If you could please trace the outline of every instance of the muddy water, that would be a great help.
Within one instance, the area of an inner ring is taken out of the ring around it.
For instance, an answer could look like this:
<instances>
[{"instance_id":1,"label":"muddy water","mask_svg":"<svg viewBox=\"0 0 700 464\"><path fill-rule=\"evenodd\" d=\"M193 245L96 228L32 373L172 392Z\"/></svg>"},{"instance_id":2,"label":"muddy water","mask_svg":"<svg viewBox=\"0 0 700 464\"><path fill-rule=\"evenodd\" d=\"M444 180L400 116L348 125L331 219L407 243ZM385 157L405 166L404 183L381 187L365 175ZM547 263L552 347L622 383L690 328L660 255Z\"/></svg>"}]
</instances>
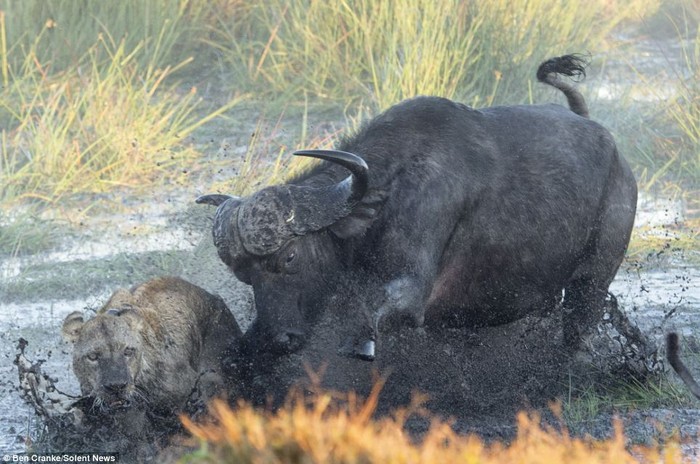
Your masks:
<instances>
[{"instance_id":1,"label":"muddy water","mask_svg":"<svg viewBox=\"0 0 700 464\"><path fill-rule=\"evenodd\" d=\"M646 332L658 335L662 329L677 331L687 335L692 335L698 328L700 321L700 269L691 266L677 265L660 270L636 272L626 271L620 272L609 289L616 297L629 316Z\"/></svg>"},{"instance_id":2,"label":"muddy water","mask_svg":"<svg viewBox=\"0 0 700 464\"><path fill-rule=\"evenodd\" d=\"M16 351L16 342L21 337L29 341L28 356L34 360L44 359L43 370L60 381L57 386L66 393L77 394L79 389L70 369L70 348L59 338L60 324L67 314L78 309L87 312L98 309L106 300L113 289L106 278L103 290L90 295L76 295L69 299L33 299L29 296L15 301L0 301L0 322L3 352L0 364L0 382L4 391L0 401L0 450L22 453L25 448L23 437L30 435L36 438L38 431L33 409L22 402L16 390L17 374L12 362ZM628 315L648 334L659 341L667 330L674 329L689 337L700 325L700 268L681 258L674 258L666 261L639 265L624 264L611 289ZM155 250L177 250L199 255L195 259L210 261L218 259L211 248L203 257L197 248L198 240L210 247L205 233L195 234L177 227L161 230L145 236L119 235L119 239L105 236L98 240L84 240L71 244L59 252L46 253L42 255L6 260L1 265L0 283L12 282L22 278L23 267L37 262L52 263L54 272L59 274L72 260L98 260L126 252L143 253ZM214 279L185 268L183 275L192 281L224 296L245 329L250 319L250 309L231 296L232 277L223 271ZM664 226L675 222L683 215L681 203L670 201L653 201L643 197L639 206L638 226Z\"/></svg>"}]
</instances>

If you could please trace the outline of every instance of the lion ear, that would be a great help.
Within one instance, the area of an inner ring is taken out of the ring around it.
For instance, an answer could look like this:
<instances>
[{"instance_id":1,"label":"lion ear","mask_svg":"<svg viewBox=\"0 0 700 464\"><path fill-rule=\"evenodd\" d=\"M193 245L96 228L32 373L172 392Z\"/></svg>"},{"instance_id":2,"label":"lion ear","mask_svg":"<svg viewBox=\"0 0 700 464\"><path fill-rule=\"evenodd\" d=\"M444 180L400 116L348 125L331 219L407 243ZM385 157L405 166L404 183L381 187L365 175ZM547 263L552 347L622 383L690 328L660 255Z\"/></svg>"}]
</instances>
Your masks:
<instances>
[{"instance_id":1,"label":"lion ear","mask_svg":"<svg viewBox=\"0 0 700 464\"><path fill-rule=\"evenodd\" d=\"M63 322L61 332L63 339L67 342L71 343L75 343L77 340L84 323L83 314L79 311L74 311L67 316Z\"/></svg>"},{"instance_id":2,"label":"lion ear","mask_svg":"<svg viewBox=\"0 0 700 464\"><path fill-rule=\"evenodd\" d=\"M114 291L114 292L108 301L98 313L104 312L110 308L119 308L127 306L132 306L134 302L134 297L132 293L128 289L120 288Z\"/></svg>"}]
</instances>

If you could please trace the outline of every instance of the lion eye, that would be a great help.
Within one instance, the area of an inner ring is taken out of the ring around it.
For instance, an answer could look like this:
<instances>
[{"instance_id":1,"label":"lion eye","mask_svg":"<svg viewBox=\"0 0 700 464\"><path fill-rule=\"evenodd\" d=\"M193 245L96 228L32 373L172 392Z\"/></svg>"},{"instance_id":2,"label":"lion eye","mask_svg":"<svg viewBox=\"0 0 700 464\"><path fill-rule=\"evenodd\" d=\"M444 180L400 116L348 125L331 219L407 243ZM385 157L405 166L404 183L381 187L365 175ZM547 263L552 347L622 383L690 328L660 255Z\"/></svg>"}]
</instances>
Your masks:
<instances>
[{"instance_id":1,"label":"lion eye","mask_svg":"<svg viewBox=\"0 0 700 464\"><path fill-rule=\"evenodd\" d=\"M87 355L88 360L93 361L93 362L98 360L99 358L99 353L95 352L92 352Z\"/></svg>"},{"instance_id":2,"label":"lion eye","mask_svg":"<svg viewBox=\"0 0 700 464\"><path fill-rule=\"evenodd\" d=\"M136 351L135 348L131 347L129 347L124 350L124 356L129 357L130 357L134 356Z\"/></svg>"}]
</instances>

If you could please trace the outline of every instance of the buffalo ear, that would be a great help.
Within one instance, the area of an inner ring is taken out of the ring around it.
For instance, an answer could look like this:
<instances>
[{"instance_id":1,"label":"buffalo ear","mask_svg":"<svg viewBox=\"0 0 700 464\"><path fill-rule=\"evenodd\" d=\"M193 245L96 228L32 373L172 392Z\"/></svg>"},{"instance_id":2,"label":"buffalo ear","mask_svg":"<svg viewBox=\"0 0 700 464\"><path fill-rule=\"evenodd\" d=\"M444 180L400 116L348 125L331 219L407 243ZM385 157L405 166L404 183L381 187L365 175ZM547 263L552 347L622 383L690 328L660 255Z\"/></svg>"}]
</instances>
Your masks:
<instances>
[{"instance_id":1,"label":"buffalo ear","mask_svg":"<svg viewBox=\"0 0 700 464\"><path fill-rule=\"evenodd\" d=\"M67 316L64 321L62 325L61 332L63 339L67 342L71 343L75 343L77 340L84 323L83 314L79 311L74 311Z\"/></svg>"},{"instance_id":2,"label":"buffalo ear","mask_svg":"<svg viewBox=\"0 0 700 464\"><path fill-rule=\"evenodd\" d=\"M387 192L383 190L376 190L372 189L366 193L361 202L354 206L350 214L338 220L328 228L339 238L344 239L364 234L374 221L379 215L387 196Z\"/></svg>"}]
</instances>

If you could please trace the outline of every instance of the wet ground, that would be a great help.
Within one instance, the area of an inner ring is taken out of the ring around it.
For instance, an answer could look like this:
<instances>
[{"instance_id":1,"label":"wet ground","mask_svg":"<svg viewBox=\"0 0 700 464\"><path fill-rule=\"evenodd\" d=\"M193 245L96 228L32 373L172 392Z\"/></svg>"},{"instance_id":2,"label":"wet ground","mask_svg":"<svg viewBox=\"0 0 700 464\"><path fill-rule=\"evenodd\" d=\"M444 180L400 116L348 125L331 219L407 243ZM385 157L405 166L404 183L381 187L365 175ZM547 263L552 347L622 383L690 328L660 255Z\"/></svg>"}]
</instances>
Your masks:
<instances>
[{"instance_id":1,"label":"wet ground","mask_svg":"<svg viewBox=\"0 0 700 464\"><path fill-rule=\"evenodd\" d=\"M123 225L97 238L71 239L59 250L31 256L4 259L0 271L3 294L0 310L2 357L0 379L4 393L0 399L0 448L14 452L24 452L26 438L40 439L38 421L31 406L24 404L16 391L17 369L12 365L19 337L30 342L26 353L34 360L45 359L43 370L57 380L57 387L67 393L78 394L78 386L70 369L70 348L60 339L59 327L66 314L79 309L88 313L101 307L113 289L166 273L177 274L223 297L245 331L253 316L250 290L235 280L219 261L209 236L211 211L188 208L181 210L165 204L153 205L149 220L159 226L139 235L132 232L131 222L143 221L142 215L111 216ZM373 370L391 374L385 388L385 407L407 402L413 389L430 393L434 410L442 415L458 417L457 427L492 437L506 437L513 433L510 412L500 407L507 402L513 408L565 394L569 374L560 370L562 359L544 359L538 354L557 352L548 343L558 343L555 329L548 322L534 321L471 333L458 332L434 334L408 329L385 339L384 354L373 364L327 356L337 341L320 335L303 356L293 358L276 372L260 376L258 388L265 392L267 381L287 386L290 378L305 376L305 364L317 370L325 366L328 387L366 390L371 384ZM656 252L624 264L611 288L628 317L658 344L668 330L678 331L697 349L693 336L700 323L700 270L698 250ZM636 412L628 417L628 427L644 439L654 431L653 421L694 434L697 411L667 409ZM638 226L652 225L660 233L667 233L684 215L682 202L642 197ZM610 415L587 419L586 433L603 434L610 431ZM687 351L684 355L691 365L698 364ZM496 380L488 378L499 369L505 369ZM494 351L499 354L497 362L491 363ZM330 327L321 334L335 332Z\"/></svg>"}]
</instances>

